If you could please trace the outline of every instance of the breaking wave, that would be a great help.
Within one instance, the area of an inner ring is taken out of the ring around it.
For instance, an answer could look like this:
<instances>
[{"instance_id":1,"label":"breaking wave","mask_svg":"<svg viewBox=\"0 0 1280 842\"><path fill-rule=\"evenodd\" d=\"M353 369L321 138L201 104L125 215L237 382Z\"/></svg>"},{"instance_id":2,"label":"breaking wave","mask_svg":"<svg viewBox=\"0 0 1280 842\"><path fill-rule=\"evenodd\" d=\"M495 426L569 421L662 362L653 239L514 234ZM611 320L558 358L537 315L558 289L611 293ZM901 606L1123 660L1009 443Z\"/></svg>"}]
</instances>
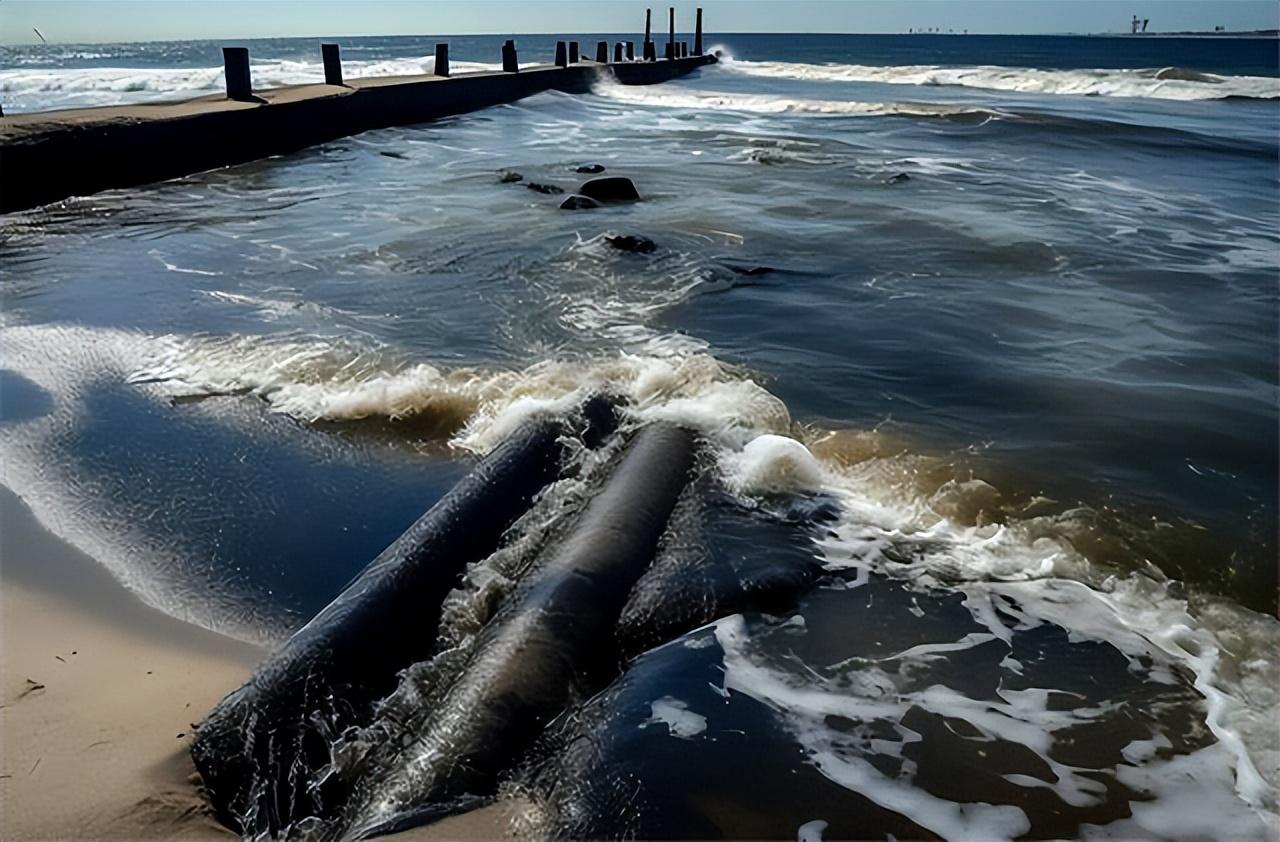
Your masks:
<instances>
[{"instance_id":1,"label":"breaking wave","mask_svg":"<svg viewBox=\"0 0 1280 842\"><path fill-rule=\"evenodd\" d=\"M1231 98L1280 99L1280 79L1271 77L1239 76L1221 76L1175 67L1127 70L1110 69L1062 70L990 66L956 67L929 65L881 66L751 61L727 58L722 63L730 71L746 75L811 81L866 82L924 86L955 86L1031 93L1094 96L1137 97L1182 100L1206 100Z\"/></svg>"},{"instance_id":2,"label":"breaking wave","mask_svg":"<svg viewBox=\"0 0 1280 842\"><path fill-rule=\"evenodd\" d=\"M997 110L970 106L915 102L869 102L779 97L775 96L731 93L683 88L662 90L656 88L628 86L602 80L593 89L598 94L623 103L688 109L733 111L757 114L800 114L842 116L898 116L964 119L984 121L1005 116Z\"/></svg>"},{"instance_id":3,"label":"breaking wave","mask_svg":"<svg viewBox=\"0 0 1280 842\"><path fill-rule=\"evenodd\" d=\"M87 68L17 68L0 70L0 94L5 94L5 107L8 113L58 108L124 104L219 93L226 89L222 67L186 68L131 68L91 67ZM271 88L292 85L321 83L324 78L323 64L316 62L270 60L253 62L251 68L255 88ZM343 70L346 78L431 74L434 68L434 57L370 61L344 61ZM499 69L500 65L454 61L450 65L454 73Z\"/></svg>"}]
</instances>

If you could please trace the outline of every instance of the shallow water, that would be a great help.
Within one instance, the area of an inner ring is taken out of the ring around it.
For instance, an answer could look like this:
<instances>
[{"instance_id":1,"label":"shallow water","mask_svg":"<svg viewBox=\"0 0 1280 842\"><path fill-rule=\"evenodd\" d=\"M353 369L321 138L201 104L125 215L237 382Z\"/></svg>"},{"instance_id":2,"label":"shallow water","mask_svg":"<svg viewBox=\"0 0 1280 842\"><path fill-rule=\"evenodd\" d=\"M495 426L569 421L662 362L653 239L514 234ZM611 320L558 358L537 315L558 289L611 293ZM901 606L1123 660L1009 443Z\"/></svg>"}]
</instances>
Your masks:
<instances>
[{"instance_id":1,"label":"shallow water","mask_svg":"<svg viewBox=\"0 0 1280 842\"><path fill-rule=\"evenodd\" d=\"M605 385L629 395L636 419L675 418L707 432L722 491L684 524L699 564L724 565L753 546L765 565L794 565L797 542L827 570L817 589L780 614L749 610L648 654L582 716L609 724L599 758L545 748L567 783L543 796L553 824L613 802L585 784L597 766L646 760L625 774L662 782L665 744L708 776L678 792L652 783L624 826L578 825L579 833L745 835L737 822L765 797L733 770L754 756L778 785L759 833L780 835L821 819L836 833L870 819L895 835L1186 835L1186 798L1210 799L1242 835L1257 835L1276 808L1276 366L1280 88L1273 41L725 36L726 62L662 87L624 88L603 81L587 96L552 94L426 125L373 132L286 156L127 191L99 194L0 219L1 477L41 518L162 609L241 637L277 639L314 612L521 418ZM10 112L218 90L216 44L75 47L1 52L0 95ZM557 198L498 181L499 169L572 190L578 164L598 162L637 181L644 202L587 213L559 212ZM430 39L351 39L344 53L370 74L429 68ZM307 42L255 42L259 81L298 82L318 73ZM839 502L837 522L780 531L764 526L798 494ZM455 60L485 63L500 39L452 39ZM610 232L652 237L653 254L623 254L607 243ZM550 53L551 38L520 39L526 56ZM1005 760L960 750L996 740ZM970 791L950 782L980 772Z\"/></svg>"}]
</instances>

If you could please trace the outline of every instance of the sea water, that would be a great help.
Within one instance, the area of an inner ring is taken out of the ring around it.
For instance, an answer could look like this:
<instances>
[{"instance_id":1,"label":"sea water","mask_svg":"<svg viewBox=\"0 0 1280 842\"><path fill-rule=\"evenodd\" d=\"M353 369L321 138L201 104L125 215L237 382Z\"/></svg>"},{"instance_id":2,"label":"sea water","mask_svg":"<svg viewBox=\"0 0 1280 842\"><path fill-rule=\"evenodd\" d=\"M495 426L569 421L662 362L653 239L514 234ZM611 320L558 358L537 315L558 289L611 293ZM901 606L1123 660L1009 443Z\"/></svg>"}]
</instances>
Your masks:
<instances>
[{"instance_id":1,"label":"sea water","mask_svg":"<svg viewBox=\"0 0 1280 842\"><path fill-rule=\"evenodd\" d=\"M769 526L797 498L834 502L835 521L802 529L801 550L827 571L820 585L785 611L736 613L647 653L580 715L606 736L600 768L642 783L632 825L587 827L618 834L1048 836L1274 837L1280 772L1276 555L1280 73L1273 39L734 35L709 38L724 60L668 85L630 89L601 78L590 95L549 94L429 124L371 132L285 156L0 217L0 477L48 527L93 556L151 605L236 637L276 641L306 619L522 419L607 387L628 397L632 420L675 419L705 432L725 496L685 519L702 564L730 564L744 534L767 563L790 564L797 547ZM220 92L219 43L182 42L0 49L0 101L8 112L154 100ZM495 67L501 38L341 38L348 77L429 72L435 40L451 41L455 71ZM590 162L636 180L643 202L585 213L560 212L556 198L498 181L500 169L572 191ZM319 79L318 44L290 39L249 42L259 87ZM519 37L522 62L550 60L554 36ZM613 796L580 782L560 805L609 805ZM646 235L658 245L651 255L619 252L609 234ZM471 574L472 591L504 578L497 563ZM595 781L585 761L564 771L568 780Z\"/></svg>"}]
</instances>

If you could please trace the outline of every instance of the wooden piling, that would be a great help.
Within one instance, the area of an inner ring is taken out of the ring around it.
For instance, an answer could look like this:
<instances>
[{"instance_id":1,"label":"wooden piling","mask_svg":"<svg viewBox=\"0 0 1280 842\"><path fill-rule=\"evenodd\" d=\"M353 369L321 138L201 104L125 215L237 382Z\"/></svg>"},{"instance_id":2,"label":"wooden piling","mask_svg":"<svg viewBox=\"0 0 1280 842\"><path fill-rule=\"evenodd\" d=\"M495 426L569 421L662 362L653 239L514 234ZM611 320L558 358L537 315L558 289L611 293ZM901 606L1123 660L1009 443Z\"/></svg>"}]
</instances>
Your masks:
<instances>
[{"instance_id":1,"label":"wooden piling","mask_svg":"<svg viewBox=\"0 0 1280 842\"><path fill-rule=\"evenodd\" d=\"M322 43L321 48L325 77L325 83L329 85L344 86L339 45L335 43Z\"/></svg>"},{"instance_id":2,"label":"wooden piling","mask_svg":"<svg viewBox=\"0 0 1280 842\"><path fill-rule=\"evenodd\" d=\"M625 57L627 61L635 61L635 55L634 42L629 40L625 42Z\"/></svg>"},{"instance_id":3,"label":"wooden piling","mask_svg":"<svg viewBox=\"0 0 1280 842\"><path fill-rule=\"evenodd\" d=\"M450 73L449 60L449 47L448 43L437 43L435 49L434 75L444 77L449 77Z\"/></svg>"},{"instance_id":4,"label":"wooden piling","mask_svg":"<svg viewBox=\"0 0 1280 842\"><path fill-rule=\"evenodd\" d=\"M252 91L248 49L244 47L223 47L227 99L241 101L250 101L254 99Z\"/></svg>"},{"instance_id":5,"label":"wooden piling","mask_svg":"<svg viewBox=\"0 0 1280 842\"><path fill-rule=\"evenodd\" d=\"M624 46L623 42L616 42L614 46L613 59L614 63L622 63L624 59Z\"/></svg>"},{"instance_id":6,"label":"wooden piling","mask_svg":"<svg viewBox=\"0 0 1280 842\"><path fill-rule=\"evenodd\" d=\"M575 64L580 61L580 49L579 42L575 41L571 41L569 44L569 64Z\"/></svg>"},{"instance_id":7,"label":"wooden piling","mask_svg":"<svg viewBox=\"0 0 1280 842\"><path fill-rule=\"evenodd\" d=\"M556 42L555 54L554 59L554 64L558 67L567 67L569 62L568 53L568 47L566 41L561 40Z\"/></svg>"},{"instance_id":8,"label":"wooden piling","mask_svg":"<svg viewBox=\"0 0 1280 842\"><path fill-rule=\"evenodd\" d=\"M10 107L0 125L0 213L8 213L112 188L126 188L280 155L375 129L414 124L517 100L549 90L586 94L597 76L592 65L566 68L538 67L512 72L460 72L447 78L429 75L378 79L353 78L342 88L317 84L251 91L252 108L238 101L205 96L183 101L13 114ZM641 62L616 64L609 68L621 85L650 85L677 78L717 60L705 55L678 62ZM504 68L517 70L515 41L503 46Z\"/></svg>"},{"instance_id":9,"label":"wooden piling","mask_svg":"<svg viewBox=\"0 0 1280 842\"><path fill-rule=\"evenodd\" d=\"M696 8L696 17L694 47L694 54L699 56L703 55L703 11L701 7Z\"/></svg>"},{"instance_id":10,"label":"wooden piling","mask_svg":"<svg viewBox=\"0 0 1280 842\"><path fill-rule=\"evenodd\" d=\"M504 44L502 48L502 55L503 71L506 72L514 73L519 71L517 51L514 40L509 39Z\"/></svg>"},{"instance_id":11,"label":"wooden piling","mask_svg":"<svg viewBox=\"0 0 1280 842\"><path fill-rule=\"evenodd\" d=\"M651 40L645 40L643 48L643 61L650 62L656 61L656 44Z\"/></svg>"},{"instance_id":12,"label":"wooden piling","mask_svg":"<svg viewBox=\"0 0 1280 842\"><path fill-rule=\"evenodd\" d=\"M608 56L609 52L608 47L608 41L598 41L596 51L596 61L601 64L608 63Z\"/></svg>"},{"instance_id":13,"label":"wooden piling","mask_svg":"<svg viewBox=\"0 0 1280 842\"><path fill-rule=\"evenodd\" d=\"M669 7L669 34L667 54L667 59L672 59L677 56L675 43L675 7Z\"/></svg>"},{"instance_id":14,"label":"wooden piling","mask_svg":"<svg viewBox=\"0 0 1280 842\"><path fill-rule=\"evenodd\" d=\"M651 40L651 9L646 8L646 14L645 25L644 42L647 43Z\"/></svg>"}]
</instances>

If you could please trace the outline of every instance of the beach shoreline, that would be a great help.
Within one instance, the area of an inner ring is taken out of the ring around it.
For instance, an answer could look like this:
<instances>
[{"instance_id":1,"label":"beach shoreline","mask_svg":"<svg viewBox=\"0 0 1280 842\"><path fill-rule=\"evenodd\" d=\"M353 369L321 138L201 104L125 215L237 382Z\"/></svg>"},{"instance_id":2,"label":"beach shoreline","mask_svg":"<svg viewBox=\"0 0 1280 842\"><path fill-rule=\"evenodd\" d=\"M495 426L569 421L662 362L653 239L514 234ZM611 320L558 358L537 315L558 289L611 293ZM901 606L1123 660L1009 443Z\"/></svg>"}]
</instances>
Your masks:
<instances>
[{"instance_id":1,"label":"beach shoreline","mask_svg":"<svg viewBox=\"0 0 1280 842\"><path fill-rule=\"evenodd\" d=\"M6 839L99 838L231 838L231 834L215 822L190 778L194 771L187 752L192 726L223 695L243 680L263 653L256 647L183 623L143 604L85 555L45 530L19 499L6 489L0 493L0 713L0 835Z\"/></svg>"},{"instance_id":2,"label":"beach shoreline","mask_svg":"<svg viewBox=\"0 0 1280 842\"><path fill-rule=\"evenodd\" d=\"M217 823L200 792L188 751L193 728L220 698L245 680L265 653L261 648L182 622L142 603L90 558L45 529L15 493L0 487L0 838L8 840L91 839L233 839L235 834ZM498 804L400 835L410 839L495 839L506 835L511 805Z\"/></svg>"}]
</instances>

